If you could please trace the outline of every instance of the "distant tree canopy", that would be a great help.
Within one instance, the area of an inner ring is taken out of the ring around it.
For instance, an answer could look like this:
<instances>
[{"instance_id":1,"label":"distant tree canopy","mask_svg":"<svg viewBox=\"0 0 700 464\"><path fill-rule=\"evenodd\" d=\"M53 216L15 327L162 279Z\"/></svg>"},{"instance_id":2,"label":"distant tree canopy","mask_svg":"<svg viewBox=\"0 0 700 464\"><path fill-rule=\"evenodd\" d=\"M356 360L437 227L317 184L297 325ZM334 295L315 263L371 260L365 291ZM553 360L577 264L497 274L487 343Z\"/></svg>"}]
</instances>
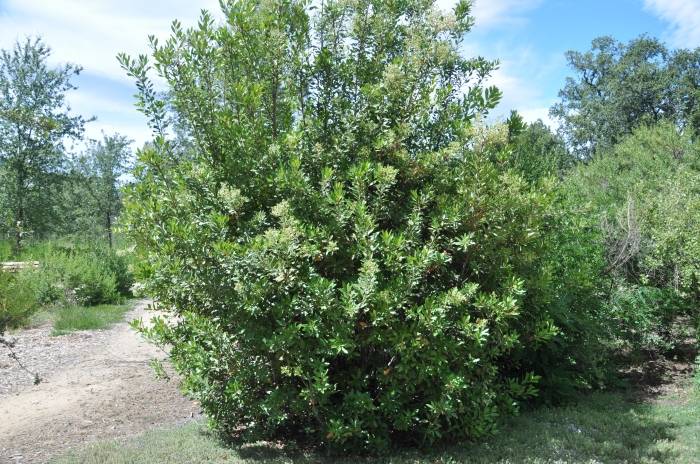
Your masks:
<instances>
[{"instance_id":1,"label":"distant tree canopy","mask_svg":"<svg viewBox=\"0 0 700 464\"><path fill-rule=\"evenodd\" d=\"M81 69L73 64L50 69L47 63L50 52L50 48L39 39L28 39L18 42L11 51L4 50L0 51L0 179L0 188L4 211L2 228L13 231L15 248L19 249L23 235L30 231L40 233L47 229L51 223L59 221L54 216L53 202L56 197L54 188L61 178L61 173L66 160L64 145L65 139L81 137L85 120L80 116L71 115L65 101L65 93L75 88L71 82L71 78L78 75Z\"/></svg>"},{"instance_id":2,"label":"distant tree canopy","mask_svg":"<svg viewBox=\"0 0 700 464\"><path fill-rule=\"evenodd\" d=\"M624 44L610 37L595 38L588 52L569 51L566 55L569 64L575 73L574 77L569 77L559 95L562 100L551 108L551 115L560 121L562 133L571 150L581 159L588 159L601 148L610 147L629 134L641 124L670 120L678 127L690 129L697 132L700 128L700 48L693 50L670 50L656 39L643 36Z\"/></svg>"},{"instance_id":3,"label":"distant tree canopy","mask_svg":"<svg viewBox=\"0 0 700 464\"><path fill-rule=\"evenodd\" d=\"M533 181L549 176L560 176L574 164L574 159L567 150L563 138L555 133L541 120L530 123L525 123L520 115L514 111L506 122L508 129L510 148L510 162L526 180Z\"/></svg>"}]
</instances>

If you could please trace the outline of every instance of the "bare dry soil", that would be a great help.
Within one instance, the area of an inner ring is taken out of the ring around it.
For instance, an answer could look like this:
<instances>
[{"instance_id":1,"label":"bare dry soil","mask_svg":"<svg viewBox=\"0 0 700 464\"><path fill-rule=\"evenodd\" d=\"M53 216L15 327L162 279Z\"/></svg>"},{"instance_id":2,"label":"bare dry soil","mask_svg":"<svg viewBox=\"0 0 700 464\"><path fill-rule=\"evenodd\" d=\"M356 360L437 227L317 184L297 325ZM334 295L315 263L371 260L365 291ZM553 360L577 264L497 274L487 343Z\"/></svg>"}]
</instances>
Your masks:
<instances>
[{"instance_id":1,"label":"bare dry soil","mask_svg":"<svg viewBox=\"0 0 700 464\"><path fill-rule=\"evenodd\" d=\"M39 374L42 380L40 384L33 386L33 378L19 368L15 362L6 355L7 348L0 346L0 463L42 463L74 447L80 447L95 440L130 437L157 426L183 423L199 417L199 408L195 403L183 397L179 391L176 377L172 375L170 381L157 379L149 364L152 359L165 360L166 354L144 340L124 321L105 331L84 331L56 337L50 336L51 328L49 323L37 328L21 331L10 337L17 340L15 351L25 365ZM149 302L141 300L127 316L126 321L141 318L149 321L153 314L146 310Z\"/></svg>"}]
</instances>

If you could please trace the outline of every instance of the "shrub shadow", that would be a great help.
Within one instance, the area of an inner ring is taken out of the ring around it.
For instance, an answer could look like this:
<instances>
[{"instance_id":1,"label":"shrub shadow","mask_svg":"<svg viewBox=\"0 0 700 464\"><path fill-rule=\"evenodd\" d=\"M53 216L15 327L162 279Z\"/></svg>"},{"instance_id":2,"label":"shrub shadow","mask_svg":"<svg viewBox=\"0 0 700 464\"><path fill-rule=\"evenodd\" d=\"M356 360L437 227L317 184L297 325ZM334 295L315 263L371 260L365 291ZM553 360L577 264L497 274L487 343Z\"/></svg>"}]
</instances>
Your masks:
<instances>
[{"instance_id":1,"label":"shrub shadow","mask_svg":"<svg viewBox=\"0 0 700 464\"><path fill-rule=\"evenodd\" d=\"M595 393L581 398L578 402L565 406L539 408L507 421L496 435L481 442L445 445L425 450L412 449L395 450L387 455L377 457L355 456L329 456L319 452L300 450L292 445L265 442L245 443L238 440L229 441L227 446L233 449L239 457L247 461L266 463L411 463L538 463L557 462L574 463L600 462L611 463L636 462L669 463L676 462L679 454L669 447L659 445L674 439L676 423L657 412L655 403L640 403L631 395L619 393Z\"/></svg>"}]
</instances>

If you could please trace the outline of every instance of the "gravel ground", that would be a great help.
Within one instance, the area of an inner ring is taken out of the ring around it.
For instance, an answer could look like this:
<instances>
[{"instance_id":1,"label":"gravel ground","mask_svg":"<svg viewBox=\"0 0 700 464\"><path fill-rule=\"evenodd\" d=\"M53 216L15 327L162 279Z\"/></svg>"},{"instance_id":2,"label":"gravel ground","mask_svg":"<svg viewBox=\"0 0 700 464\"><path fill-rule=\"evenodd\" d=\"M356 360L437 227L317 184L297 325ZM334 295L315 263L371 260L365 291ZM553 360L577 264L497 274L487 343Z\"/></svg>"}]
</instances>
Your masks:
<instances>
[{"instance_id":1,"label":"gravel ground","mask_svg":"<svg viewBox=\"0 0 700 464\"><path fill-rule=\"evenodd\" d=\"M112 335L109 331L80 331L57 337L50 336L52 328L49 323L42 326L16 333L6 338L17 341L14 351L23 365L44 379L49 378L62 366L69 366L76 363L82 363L90 360L90 354L100 350ZM25 371L21 369L15 361L9 357L9 350L5 347L0 346L0 398L23 391L33 386L33 377Z\"/></svg>"},{"instance_id":2,"label":"gravel ground","mask_svg":"<svg viewBox=\"0 0 700 464\"><path fill-rule=\"evenodd\" d=\"M99 439L125 438L158 426L182 423L199 417L199 409L196 404L183 397L178 390L176 376L171 375L171 381L157 380L149 364L152 359L165 359L164 353L146 342L125 323L119 323L108 330L79 332L57 337L50 336L51 326L47 325L15 333L11 337L17 340L14 350L20 359L29 369L38 373L42 380L39 385L33 385L33 377L22 370L8 356L8 349L0 346L0 454L0 463L43 463L68 450ZM151 317L146 311L147 302L142 301L127 316L127 320Z\"/></svg>"}]
</instances>

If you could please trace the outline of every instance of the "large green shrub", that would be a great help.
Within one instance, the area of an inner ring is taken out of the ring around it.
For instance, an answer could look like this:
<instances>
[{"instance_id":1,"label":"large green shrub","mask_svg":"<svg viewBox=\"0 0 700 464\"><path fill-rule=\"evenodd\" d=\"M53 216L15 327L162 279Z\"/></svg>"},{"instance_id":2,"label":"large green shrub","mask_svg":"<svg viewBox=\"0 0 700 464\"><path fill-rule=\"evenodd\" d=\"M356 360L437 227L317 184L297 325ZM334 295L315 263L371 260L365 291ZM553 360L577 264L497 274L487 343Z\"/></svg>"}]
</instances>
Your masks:
<instances>
[{"instance_id":1,"label":"large green shrub","mask_svg":"<svg viewBox=\"0 0 700 464\"><path fill-rule=\"evenodd\" d=\"M131 293L131 288L134 283L134 278L130 266L130 261L131 255L126 252L115 252L112 248L99 247L94 250L94 257L106 271L114 275L116 291L123 296L129 296Z\"/></svg>"},{"instance_id":2,"label":"large green shrub","mask_svg":"<svg viewBox=\"0 0 700 464\"><path fill-rule=\"evenodd\" d=\"M67 259L65 271L65 281L68 289L72 292L72 296L78 304L86 306L108 303L113 303L119 301L120 296L117 288L117 283L115 275L106 268L96 261L94 255L75 255Z\"/></svg>"},{"instance_id":3,"label":"large green shrub","mask_svg":"<svg viewBox=\"0 0 700 464\"><path fill-rule=\"evenodd\" d=\"M593 264L576 262L587 251L572 234L579 226L553 205L559 196L551 181L530 183L493 161L488 143L476 149L471 126L474 116L494 106L499 91L480 87L494 64L481 59L464 59L458 54L460 37L472 26L468 2L459 2L454 15L440 13L429 0L324 2L320 9L308 10L304 1L224 1L225 24L219 26L205 13L196 29L184 30L175 22L172 37L162 44L152 40L154 68L169 84L168 101L161 100L147 76L148 59L120 58L140 89L139 103L157 136L140 154L127 204L126 226L142 257L141 271L162 308L179 316L156 325L150 335L172 347L171 355L188 391L196 397L219 429L230 434L242 430L259 437L295 436L339 448L370 449L398 441L422 442L483 435L492 431L499 415L515 411L519 401L537 393L538 377L556 370L558 382L578 382L575 364L595 336L591 322L595 309ZM168 122L174 122L178 138L169 139ZM577 274L588 275L583 285L577 284Z\"/></svg>"}]
</instances>

